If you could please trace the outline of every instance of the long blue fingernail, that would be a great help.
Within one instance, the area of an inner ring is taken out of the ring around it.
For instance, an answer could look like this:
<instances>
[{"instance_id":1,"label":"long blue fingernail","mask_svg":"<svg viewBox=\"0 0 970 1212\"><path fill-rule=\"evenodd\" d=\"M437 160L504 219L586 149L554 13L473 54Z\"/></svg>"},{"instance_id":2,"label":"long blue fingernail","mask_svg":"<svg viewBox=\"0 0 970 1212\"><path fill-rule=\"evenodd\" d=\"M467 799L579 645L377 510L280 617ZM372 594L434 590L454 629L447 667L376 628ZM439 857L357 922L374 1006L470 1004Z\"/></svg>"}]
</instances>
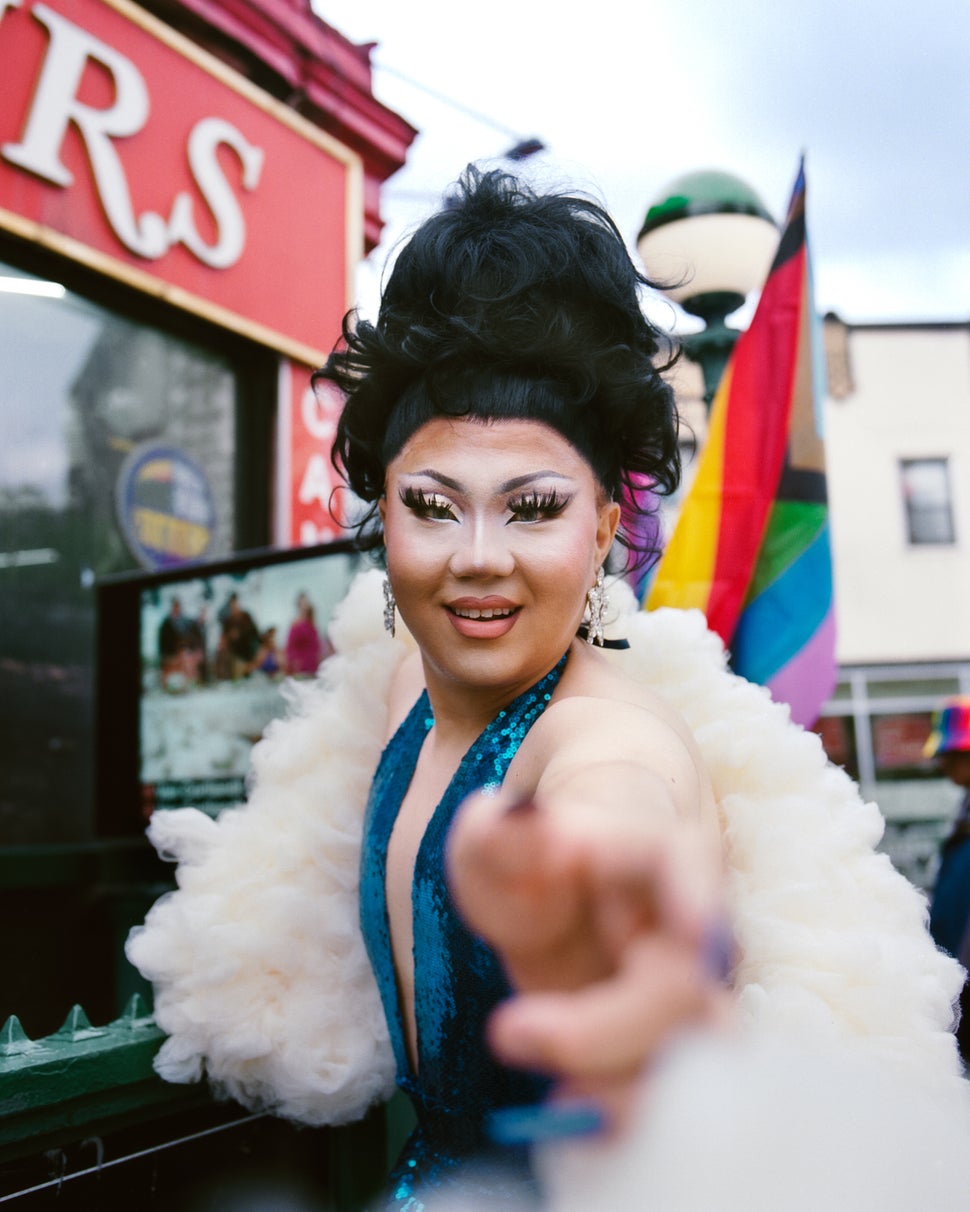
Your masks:
<instances>
[{"instance_id":1,"label":"long blue fingernail","mask_svg":"<svg viewBox=\"0 0 970 1212\"><path fill-rule=\"evenodd\" d=\"M496 1143L502 1145L529 1145L546 1141L591 1135L599 1132L606 1126L606 1119L601 1109L593 1103L574 1101L555 1101L545 1104L507 1108L489 1113L485 1120L487 1134Z\"/></svg>"},{"instance_id":2,"label":"long blue fingernail","mask_svg":"<svg viewBox=\"0 0 970 1212\"><path fill-rule=\"evenodd\" d=\"M720 982L727 982L735 963L735 940L729 925L722 920L708 926L705 931L701 952L702 964L711 977Z\"/></svg>"}]
</instances>

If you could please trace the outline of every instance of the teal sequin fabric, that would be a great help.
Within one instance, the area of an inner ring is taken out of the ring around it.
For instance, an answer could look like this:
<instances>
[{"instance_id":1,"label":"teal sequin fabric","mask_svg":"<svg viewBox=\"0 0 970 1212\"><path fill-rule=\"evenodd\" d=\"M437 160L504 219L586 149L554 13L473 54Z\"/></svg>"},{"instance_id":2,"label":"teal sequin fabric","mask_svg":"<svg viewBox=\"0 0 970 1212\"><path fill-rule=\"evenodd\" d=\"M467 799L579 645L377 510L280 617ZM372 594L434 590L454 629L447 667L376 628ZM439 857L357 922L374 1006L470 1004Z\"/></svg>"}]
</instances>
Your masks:
<instances>
[{"instance_id":1,"label":"teal sequin fabric","mask_svg":"<svg viewBox=\"0 0 970 1212\"><path fill-rule=\"evenodd\" d=\"M396 1061L398 1085L410 1096L418 1123L391 1175L387 1207L402 1212L422 1212L425 1194L459 1184L463 1192L499 1202L538 1198L525 1149L497 1148L488 1138L483 1124L490 1111L541 1101L549 1087L544 1079L507 1068L494 1060L484 1040L485 1023L492 1010L510 991L498 959L484 943L467 930L454 909L444 881L444 848L455 810L474 791L499 786L526 734L549 702L567 661L565 655L553 670L496 716L467 751L432 817L418 850L412 886L415 1000L418 1047L416 1072L409 1066L392 956L385 894L387 845L425 739L434 722L425 691L383 752L372 786L365 823L360 882L361 926L380 991Z\"/></svg>"}]
</instances>

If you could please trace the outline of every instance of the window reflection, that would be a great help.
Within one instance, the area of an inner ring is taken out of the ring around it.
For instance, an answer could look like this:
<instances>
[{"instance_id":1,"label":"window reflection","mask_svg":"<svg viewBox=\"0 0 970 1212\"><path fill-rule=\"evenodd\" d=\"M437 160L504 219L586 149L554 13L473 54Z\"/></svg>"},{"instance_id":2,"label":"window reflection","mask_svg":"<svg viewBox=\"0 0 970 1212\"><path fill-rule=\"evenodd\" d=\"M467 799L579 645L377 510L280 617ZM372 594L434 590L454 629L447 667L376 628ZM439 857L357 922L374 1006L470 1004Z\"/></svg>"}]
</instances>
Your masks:
<instances>
[{"instance_id":1,"label":"window reflection","mask_svg":"<svg viewBox=\"0 0 970 1212\"><path fill-rule=\"evenodd\" d=\"M136 566L114 509L118 475L128 455L143 443L164 443L180 450L204 466L217 510L210 557L231 553L235 527L233 485L236 438L236 384L228 359L128 319L57 286L0 263L0 574L0 844L84 840L91 832L91 739L95 577Z\"/></svg>"}]
</instances>

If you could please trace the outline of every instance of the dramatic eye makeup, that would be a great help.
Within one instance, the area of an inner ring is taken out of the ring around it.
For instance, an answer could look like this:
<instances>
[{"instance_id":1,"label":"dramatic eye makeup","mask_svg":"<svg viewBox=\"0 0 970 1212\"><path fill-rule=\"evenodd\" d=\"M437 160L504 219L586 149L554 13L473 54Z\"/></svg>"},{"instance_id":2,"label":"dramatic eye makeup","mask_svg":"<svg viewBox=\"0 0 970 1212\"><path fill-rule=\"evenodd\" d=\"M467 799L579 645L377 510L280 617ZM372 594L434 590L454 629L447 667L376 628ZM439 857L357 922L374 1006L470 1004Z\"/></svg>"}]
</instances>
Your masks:
<instances>
[{"instance_id":1,"label":"dramatic eye makeup","mask_svg":"<svg viewBox=\"0 0 970 1212\"><path fill-rule=\"evenodd\" d=\"M555 486L547 486L550 479L563 480L556 472L544 471L531 473L508 480L496 487L493 500L508 514L507 523L535 523L550 520L561 514L572 500L574 493ZM399 488L399 498L404 506L421 519L437 521L456 521L460 519L460 509L453 494L457 494L461 500L468 491L466 487L436 470L426 469L419 473L421 479L427 478L448 490L447 494L436 487L421 483L417 476Z\"/></svg>"},{"instance_id":2,"label":"dramatic eye makeup","mask_svg":"<svg viewBox=\"0 0 970 1212\"><path fill-rule=\"evenodd\" d=\"M402 503L419 517L435 520L453 520L455 516L451 505L446 499L434 491L426 493L423 489L408 485L402 488L399 493L399 497Z\"/></svg>"},{"instance_id":3,"label":"dramatic eye makeup","mask_svg":"<svg viewBox=\"0 0 970 1212\"><path fill-rule=\"evenodd\" d=\"M533 490L521 494L509 500L508 508L512 516L510 521L529 522L547 520L560 514L569 502L569 497L554 490L544 491Z\"/></svg>"}]
</instances>

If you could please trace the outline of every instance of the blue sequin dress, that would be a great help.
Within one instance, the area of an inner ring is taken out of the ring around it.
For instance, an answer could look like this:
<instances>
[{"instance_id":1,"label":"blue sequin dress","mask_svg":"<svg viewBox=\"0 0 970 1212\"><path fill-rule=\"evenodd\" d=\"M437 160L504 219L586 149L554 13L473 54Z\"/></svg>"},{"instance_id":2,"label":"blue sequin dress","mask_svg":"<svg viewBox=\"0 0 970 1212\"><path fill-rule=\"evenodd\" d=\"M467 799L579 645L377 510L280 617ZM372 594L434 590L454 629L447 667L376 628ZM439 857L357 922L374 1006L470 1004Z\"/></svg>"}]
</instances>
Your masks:
<instances>
[{"instance_id":1,"label":"blue sequin dress","mask_svg":"<svg viewBox=\"0 0 970 1212\"><path fill-rule=\"evenodd\" d=\"M418 849L412 886L415 1008L418 1050L417 1072L408 1061L391 947L386 902L386 854L391 833L433 718L425 691L383 752L371 789L364 829L360 886L362 930L379 987L396 1061L398 1086L412 1099L418 1126L409 1138L390 1179L388 1207L403 1212L422 1212L424 1191L442 1189L458 1181L495 1201L538 1197L525 1150L492 1146L484 1124L491 1110L539 1102L549 1087L545 1080L507 1068L493 1059L484 1041L484 1025L491 1011L510 991L494 952L465 928L454 909L444 882L444 846L453 815L462 801L477 789L499 786L526 733L548 704L567 660L565 655L551 672L497 715L467 751L432 817Z\"/></svg>"}]
</instances>

